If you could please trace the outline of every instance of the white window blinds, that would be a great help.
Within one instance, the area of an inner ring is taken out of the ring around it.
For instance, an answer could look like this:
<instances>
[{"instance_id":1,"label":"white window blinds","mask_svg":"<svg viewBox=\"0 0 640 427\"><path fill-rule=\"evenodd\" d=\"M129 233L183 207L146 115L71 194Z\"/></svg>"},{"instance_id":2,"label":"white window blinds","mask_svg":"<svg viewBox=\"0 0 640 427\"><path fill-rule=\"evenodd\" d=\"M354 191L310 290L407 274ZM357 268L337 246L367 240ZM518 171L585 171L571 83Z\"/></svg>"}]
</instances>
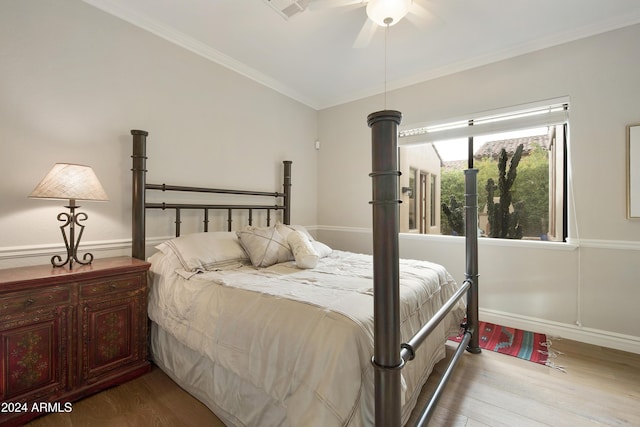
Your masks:
<instances>
[{"instance_id":1,"label":"white window blinds","mask_svg":"<svg viewBox=\"0 0 640 427\"><path fill-rule=\"evenodd\" d=\"M405 145L423 144L431 142L493 134L504 132L562 124L568 122L568 99L559 99L551 101L548 100L533 104L479 114L465 119L454 120L444 123L402 126L399 131L399 145Z\"/></svg>"}]
</instances>

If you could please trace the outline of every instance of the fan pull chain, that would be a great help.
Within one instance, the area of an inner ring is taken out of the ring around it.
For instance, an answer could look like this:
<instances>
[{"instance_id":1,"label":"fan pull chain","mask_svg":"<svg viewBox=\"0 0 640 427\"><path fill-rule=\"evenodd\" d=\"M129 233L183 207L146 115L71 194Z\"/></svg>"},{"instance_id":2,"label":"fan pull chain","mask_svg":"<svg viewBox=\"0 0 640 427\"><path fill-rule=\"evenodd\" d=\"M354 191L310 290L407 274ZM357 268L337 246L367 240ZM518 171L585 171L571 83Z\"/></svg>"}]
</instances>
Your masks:
<instances>
[{"instance_id":1,"label":"fan pull chain","mask_svg":"<svg viewBox=\"0 0 640 427\"><path fill-rule=\"evenodd\" d=\"M389 27L389 23L388 22L385 28L385 33L384 54L384 108L386 111L387 107L387 44L388 44L387 40Z\"/></svg>"}]
</instances>

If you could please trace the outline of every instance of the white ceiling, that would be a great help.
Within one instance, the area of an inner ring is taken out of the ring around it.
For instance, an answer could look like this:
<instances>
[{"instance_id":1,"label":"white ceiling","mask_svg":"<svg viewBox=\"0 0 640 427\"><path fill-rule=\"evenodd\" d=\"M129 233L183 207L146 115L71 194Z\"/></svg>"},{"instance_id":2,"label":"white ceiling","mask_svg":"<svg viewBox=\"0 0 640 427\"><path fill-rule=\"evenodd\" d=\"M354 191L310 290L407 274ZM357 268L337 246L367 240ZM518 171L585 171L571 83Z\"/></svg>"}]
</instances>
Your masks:
<instances>
[{"instance_id":1,"label":"white ceiling","mask_svg":"<svg viewBox=\"0 0 640 427\"><path fill-rule=\"evenodd\" d=\"M367 19L364 4L328 7L337 3L354 3L354 0L312 0L308 9L288 19L282 17L263 0L83 0L88 3L225 66L316 109L321 109L382 92L385 87L385 28L378 27L367 47L356 49L353 45ZM389 90L503 59L640 22L640 0L413 0L424 12L418 15L412 14L387 30L386 69L386 86Z\"/></svg>"}]
</instances>

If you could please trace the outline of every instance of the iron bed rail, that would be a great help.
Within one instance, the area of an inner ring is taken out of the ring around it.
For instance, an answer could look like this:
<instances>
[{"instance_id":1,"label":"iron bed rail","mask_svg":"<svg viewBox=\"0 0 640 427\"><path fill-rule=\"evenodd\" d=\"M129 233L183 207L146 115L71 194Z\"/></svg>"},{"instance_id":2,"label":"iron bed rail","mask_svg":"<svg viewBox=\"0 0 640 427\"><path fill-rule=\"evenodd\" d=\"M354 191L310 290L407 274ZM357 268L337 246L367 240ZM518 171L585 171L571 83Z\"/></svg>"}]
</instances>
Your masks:
<instances>
[{"instance_id":1,"label":"iron bed rail","mask_svg":"<svg viewBox=\"0 0 640 427\"><path fill-rule=\"evenodd\" d=\"M417 426L425 425L429 420L444 389L464 350L474 353L481 352L475 330L478 323L478 283L477 232L478 211L477 204L477 169L465 169L465 224L466 278L461 287L425 325L406 343L400 343L399 290L399 198L398 141L398 129L402 116L399 111L384 110L369 114L367 122L372 131L372 201L373 225L374 351L372 362L375 372L375 425L386 427L400 427L402 422L401 405L401 371L407 361L412 360L418 348L458 301L467 293L467 310L464 335L436 389L427 403L421 410Z\"/></svg>"},{"instance_id":2,"label":"iron bed rail","mask_svg":"<svg viewBox=\"0 0 640 427\"><path fill-rule=\"evenodd\" d=\"M420 330L407 342L401 344L401 358L406 362L414 359L416 352L428 337L450 311L465 294L471 286L471 280L465 280L462 285L457 291L434 315L428 322L424 324Z\"/></svg>"},{"instance_id":3,"label":"iron bed rail","mask_svg":"<svg viewBox=\"0 0 640 427\"><path fill-rule=\"evenodd\" d=\"M270 227L271 221L271 211L284 210L284 206L274 205L233 205L211 204L172 203L145 203L145 209L157 209L164 210L171 209L175 210L175 236L179 237L181 233L181 210L203 210L203 216L204 232L208 232L209 214L210 210L227 210L227 230L232 232L233 214L234 211L243 210L249 211L248 220L248 225L253 225L253 218L252 214L254 210L262 210L266 211L266 225Z\"/></svg>"},{"instance_id":4,"label":"iron bed rail","mask_svg":"<svg viewBox=\"0 0 640 427\"><path fill-rule=\"evenodd\" d=\"M210 193L221 194L244 195L277 197L286 197L286 193L274 192L270 192L246 190L241 190L219 189L202 187L182 186L162 184L146 184L146 189L151 190L170 191L187 192Z\"/></svg>"}]
</instances>

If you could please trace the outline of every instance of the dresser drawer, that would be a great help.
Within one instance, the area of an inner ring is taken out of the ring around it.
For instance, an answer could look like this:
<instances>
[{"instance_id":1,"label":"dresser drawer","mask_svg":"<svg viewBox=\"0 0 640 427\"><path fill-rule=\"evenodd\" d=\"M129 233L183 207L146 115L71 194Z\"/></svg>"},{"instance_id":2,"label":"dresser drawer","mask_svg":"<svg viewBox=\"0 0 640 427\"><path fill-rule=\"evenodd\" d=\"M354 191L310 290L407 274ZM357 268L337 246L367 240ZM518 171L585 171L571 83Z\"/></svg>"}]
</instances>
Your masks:
<instances>
[{"instance_id":1,"label":"dresser drawer","mask_svg":"<svg viewBox=\"0 0 640 427\"><path fill-rule=\"evenodd\" d=\"M39 309L44 307L71 304L71 289L67 286L61 286L59 287L50 287L43 289L9 293L3 295L0 299L0 306L2 309L2 313L7 315Z\"/></svg>"},{"instance_id":2,"label":"dresser drawer","mask_svg":"<svg viewBox=\"0 0 640 427\"><path fill-rule=\"evenodd\" d=\"M116 292L133 291L142 287L141 275L129 275L127 276L123 276L115 277L111 280L103 280L80 285L80 298L89 298Z\"/></svg>"}]
</instances>

